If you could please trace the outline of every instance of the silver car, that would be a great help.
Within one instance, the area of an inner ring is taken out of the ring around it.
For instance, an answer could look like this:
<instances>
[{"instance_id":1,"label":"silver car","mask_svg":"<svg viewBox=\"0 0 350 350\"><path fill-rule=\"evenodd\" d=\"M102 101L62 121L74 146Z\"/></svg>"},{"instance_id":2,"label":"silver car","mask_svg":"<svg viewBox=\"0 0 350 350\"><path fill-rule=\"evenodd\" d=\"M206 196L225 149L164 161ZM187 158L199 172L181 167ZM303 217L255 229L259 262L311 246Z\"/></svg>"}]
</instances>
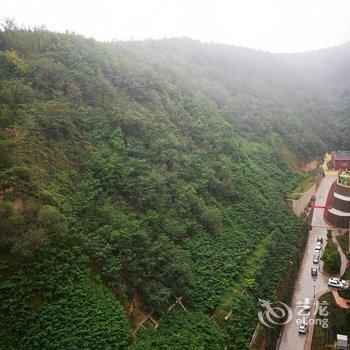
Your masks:
<instances>
[{"instance_id":1,"label":"silver car","mask_svg":"<svg viewBox=\"0 0 350 350\"><path fill-rule=\"evenodd\" d=\"M298 328L298 332L302 334L305 334L307 331L307 324L303 322L299 324Z\"/></svg>"},{"instance_id":2,"label":"silver car","mask_svg":"<svg viewBox=\"0 0 350 350\"><path fill-rule=\"evenodd\" d=\"M317 242L315 246L315 251L320 251L322 247L322 244L319 242Z\"/></svg>"}]
</instances>

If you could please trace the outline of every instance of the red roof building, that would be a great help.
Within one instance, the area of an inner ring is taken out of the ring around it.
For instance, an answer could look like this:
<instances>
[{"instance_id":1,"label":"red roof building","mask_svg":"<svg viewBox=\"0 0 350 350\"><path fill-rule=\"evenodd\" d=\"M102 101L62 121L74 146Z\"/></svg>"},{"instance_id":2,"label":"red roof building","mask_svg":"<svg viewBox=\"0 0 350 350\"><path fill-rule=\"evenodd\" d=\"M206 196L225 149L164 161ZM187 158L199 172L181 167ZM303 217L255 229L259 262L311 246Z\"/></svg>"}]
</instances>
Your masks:
<instances>
[{"instance_id":1,"label":"red roof building","mask_svg":"<svg viewBox=\"0 0 350 350\"><path fill-rule=\"evenodd\" d=\"M335 151L331 152L331 158L333 165L334 170L349 171L350 171L350 151Z\"/></svg>"}]
</instances>

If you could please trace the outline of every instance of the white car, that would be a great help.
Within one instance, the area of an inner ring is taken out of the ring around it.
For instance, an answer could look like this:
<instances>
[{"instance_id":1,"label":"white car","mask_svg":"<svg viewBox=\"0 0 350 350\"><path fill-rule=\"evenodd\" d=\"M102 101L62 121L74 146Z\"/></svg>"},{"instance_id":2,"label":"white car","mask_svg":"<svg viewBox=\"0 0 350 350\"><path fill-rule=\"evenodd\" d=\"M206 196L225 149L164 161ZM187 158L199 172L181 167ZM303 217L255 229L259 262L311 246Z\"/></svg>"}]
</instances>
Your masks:
<instances>
[{"instance_id":1,"label":"white car","mask_svg":"<svg viewBox=\"0 0 350 350\"><path fill-rule=\"evenodd\" d=\"M310 300L309 298L305 298L304 300L303 307L304 311L309 311L311 307L310 304Z\"/></svg>"},{"instance_id":2,"label":"white car","mask_svg":"<svg viewBox=\"0 0 350 350\"><path fill-rule=\"evenodd\" d=\"M346 281L340 279L340 278L333 277L331 278L330 278L328 282L328 286L332 287L341 288L339 287L343 288L346 287L347 284Z\"/></svg>"},{"instance_id":3,"label":"white car","mask_svg":"<svg viewBox=\"0 0 350 350\"><path fill-rule=\"evenodd\" d=\"M320 251L322 247L322 246L321 242L317 242L315 246L315 251Z\"/></svg>"},{"instance_id":4,"label":"white car","mask_svg":"<svg viewBox=\"0 0 350 350\"><path fill-rule=\"evenodd\" d=\"M299 324L298 328L298 332L304 334L307 332L307 324L304 322L303 322Z\"/></svg>"},{"instance_id":5,"label":"white car","mask_svg":"<svg viewBox=\"0 0 350 350\"><path fill-rule=\"evenodd\" d=\"M318 264L319 262L319 258L320 258L319 254L314 254L313 258L313 262L314 264Z\"/></svg>"}]
</instances>

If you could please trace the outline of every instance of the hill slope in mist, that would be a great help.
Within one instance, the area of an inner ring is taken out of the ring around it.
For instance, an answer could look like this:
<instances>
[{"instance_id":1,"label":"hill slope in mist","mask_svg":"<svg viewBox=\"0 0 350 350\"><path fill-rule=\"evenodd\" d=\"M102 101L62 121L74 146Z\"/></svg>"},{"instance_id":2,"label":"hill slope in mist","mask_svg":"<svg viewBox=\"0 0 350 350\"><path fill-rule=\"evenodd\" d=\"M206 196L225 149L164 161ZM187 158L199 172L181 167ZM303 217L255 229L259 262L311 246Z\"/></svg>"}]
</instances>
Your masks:
<instances>
[{"instance_id":1,"label":"hill slope in mist","mask_svg":"<svg viewBox=\"0 0 350 350\"><path fill-rule=\"evenodd\" d=\"M251 139L262 138L274 134L280 136L285 144L305 160L323 152L326 146L334 146L335 141L328 138L328 134L324 132L325 127L320 127L320 121L326 127L332 124L331 120L337 111L333 100L321 84L312 80L300 70L274 55L268 53L245 48L239 48L216 44L205 44L187 39L172 39L168 40L115 44L118 51L122 49L136 57L138 68L154 74L154 78L181 86L189 95L200 94L216 106L223 117L234 125L236 131Z\"/></svg>"},{"instance_id":2,"label":"hill slope in mist","mask_svg":"<svg viewBox=\"0 0 350 350\"><path fill-rule=\"evenodd\" d=\"M0 312L2 344L4 348L107 348L124 349L131 345L139 349L220 349L226 344L232 349L246 349L257 322L258 298L289 301L306 234L305 222L291 213L284 200L293 189L311 176L301 170L301 163L312 159L342 140L329 136L329 130L337 130L333 116L338 112L334 102L320 85L304 76L298 68L278 57L253 50L201 43L185 39L122 43L101 43L78 36L6 27L0 34L0 217ZM131 338L132 332L149 313L159 324L158 331L150 321ZM180 297L187 311L178 306L168 309ZM222 319L231 309L234 315L226 323ZM268 340L270 346L275 343L277 330Z\"/></svg>"},{"instance_id":3,"label":"hill slope in mist","mask_svg":"<svg viewBox=\"0 0 350 350\"><path fill-rule=\"evenodd\" d=\"M333 101L335 114L328 115L332 120L332 127L329 128L329 138L333 133L333 139L332 146L341 149L346 150L350 148L350 138L348 137L350 130L350 69L349 65L350 55L350 42L336 47L296 54L289 54L277 55L300 74L306 77L316 85L323 89L327 95L327 99Z\"/></svg>"}]
</instances>

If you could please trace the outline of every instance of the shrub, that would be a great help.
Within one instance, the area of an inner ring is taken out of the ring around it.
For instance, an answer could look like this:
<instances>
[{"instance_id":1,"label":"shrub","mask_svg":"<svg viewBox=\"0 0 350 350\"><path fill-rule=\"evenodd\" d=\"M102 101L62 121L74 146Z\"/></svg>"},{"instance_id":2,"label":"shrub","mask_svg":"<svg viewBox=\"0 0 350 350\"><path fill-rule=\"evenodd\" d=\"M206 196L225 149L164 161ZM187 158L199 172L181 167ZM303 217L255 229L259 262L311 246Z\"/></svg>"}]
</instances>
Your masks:
<instances>
[{"instance_id":1,"label":"shrub","mask_svg":"<svg viewBox=\"0 0 350 350\"><path fill-rule=\"evenodd\" d=\"M49 205L45 205L39 209L37 217L37 225L45 230L49 235L55 236L67 232L67 223L65 217L60 213L58 209L54 207Z\"/></svg>"},{"instance_id":2,"label":"shrub","mask_svg":"<svg viewBox=\"0 0 350 350\"><path fill-rule=\"evenodd\" d=\"M19 214L14 212L12 208L12 202L0 201L0 233L1 231L0 240L0 251L4 252L8 252L12 246L12 242L23 222L23 217Z\"/></svg>"},{"instance_id":3,"label":"shrub","mask_svg":"<svg viewBox=\"0 0 350 350\"><path fill-rule=\"evenodd\" d=\"M9 156L9 152L10 146L8 141L4 139L2 135L0 133L0 171L10 166L11 162ZM1 126L2 118L2 117L0 117L0 124Z\"/></svg>"},{"instance_id":4,"label":"shrub","mask_svg":"<svg viewBox=\"0 0 350 350\"><path fill-rule=\"evenodd\" d=\"M341 297L346 299L350 299L350 287L346 289L338 289L338 293L340 297L341 295Z\"/></svg>"},{"instance_id":5,"label":"shrub","mask_svg":"<svg viewBox=\"0 0 350 350\"><path fill-rule=\"evenodd\" d=\"M332 231L329 229L327 229L327 238L330 239L332 238Z\"/></svg>"},{"instance_id":6,"label":"shrub","mask_svg":"<svg viewBox=\"0 0 350 350\"><path fill-rule=\"evenodd\" d=\"M334 273L339 273L341 265L341 258L336 246L333 242L329 241L328 242L324 251L322 255L322 259L324 263L324 267L326 271Z\"/></svg>"}]
</instances>

